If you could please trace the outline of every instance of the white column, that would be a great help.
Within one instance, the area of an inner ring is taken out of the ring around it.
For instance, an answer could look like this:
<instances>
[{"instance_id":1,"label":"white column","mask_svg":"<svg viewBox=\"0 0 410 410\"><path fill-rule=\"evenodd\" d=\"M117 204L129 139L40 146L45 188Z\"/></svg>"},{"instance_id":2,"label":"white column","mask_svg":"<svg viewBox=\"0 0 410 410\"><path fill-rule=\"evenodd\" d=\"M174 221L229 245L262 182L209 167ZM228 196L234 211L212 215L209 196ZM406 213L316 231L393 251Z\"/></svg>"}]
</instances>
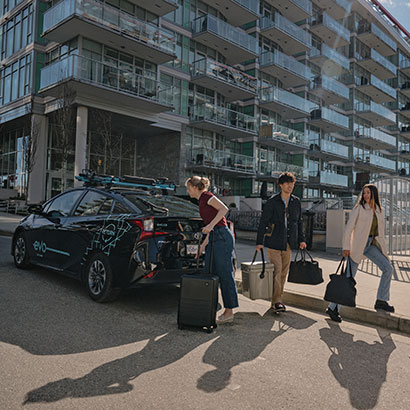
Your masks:
<instances>
[{"instance_id":1,"label":"white column","mask_svg":"<svg viewBox=\"0 0 410 410\"><path fill-rule=\"evenodd\" d=\"M32 114L31 123L31 129L33 141L36 145L34 157L34 165L29 177L28 195L27 202L29 204L36 204L45 200L46 192L45 194L46 176L47 152L48 128L48 118L44 115Z\"/></svg>"},{"instance_id":2,"label":"white column","mask_svg":"<svg viewBox=\"0 0 410 410\"><path fill-rule=\"evenodd\" d=\"M76 128L75 154L74 177L80 174L82 170L86 167L86 157L87 137L88 115L88 108L83 106L77 107ZM78 181L74 178L74 186L82 186L82 182Z\"/></svg>"}]
</instances>

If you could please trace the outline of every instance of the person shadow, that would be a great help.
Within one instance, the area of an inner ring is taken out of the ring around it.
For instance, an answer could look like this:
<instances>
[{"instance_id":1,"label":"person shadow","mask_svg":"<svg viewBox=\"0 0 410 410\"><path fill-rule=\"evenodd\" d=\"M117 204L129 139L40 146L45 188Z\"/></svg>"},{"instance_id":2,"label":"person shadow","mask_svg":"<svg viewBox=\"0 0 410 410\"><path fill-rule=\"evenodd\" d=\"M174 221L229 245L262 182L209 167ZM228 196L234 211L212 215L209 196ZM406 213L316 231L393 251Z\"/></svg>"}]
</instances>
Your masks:
<instances>
[{"instance_id":1,"label":"person shadow","mask_svg":"<svg viewBox=\"0 0 410 410\"><path fill-rule=\"evenodd\" d=\"M245 362L249 362L257 358L266 348L275 339L291 329L305 330L316 322L316 321L292 311L288 311L280 316L274 316L269 310L262 316L252 312L242 312L235 314L235 322L233 326L227 325L216 340L212 343L205 353L203 359L204 363L214 366L215 368L203 374L197 381L197 388L205 392L209 393L221 391L229 385L233 368Z\"/></svg>"},{"instance_id":2,"label":"person shadow","mask_svg":"<svg viewBox=\"0 0 410 410\"><path fill-rule=\"evenodd\" d=\"M368 343L362 340L354 340L354 335L343 331L338 325L328 322L329 328L323 328L319 331L320 337L327 345L331 353L328 363L329 367L339 384L349 391L350 401L353 408L361 410L373 409L377 404L380 391L383 384L386 380L387 368L387 364L390 356L396 347L389 332L385 337L377 330L381 341L376 341L372 343Z\"/></svg>"}]
</instances>

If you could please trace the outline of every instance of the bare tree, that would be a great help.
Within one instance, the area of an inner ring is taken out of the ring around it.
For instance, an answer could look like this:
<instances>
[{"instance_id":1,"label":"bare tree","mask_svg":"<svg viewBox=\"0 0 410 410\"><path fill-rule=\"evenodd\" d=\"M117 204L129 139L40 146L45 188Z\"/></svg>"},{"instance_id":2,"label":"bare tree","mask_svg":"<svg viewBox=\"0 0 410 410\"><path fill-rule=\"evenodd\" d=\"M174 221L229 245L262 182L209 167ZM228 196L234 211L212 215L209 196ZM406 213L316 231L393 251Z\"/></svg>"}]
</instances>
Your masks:
<instances>
[{"instance_id":1,"label":"bare tree","mask_svg":"<svg viewBox=\"0 0 410 410\"><path fill-rule=\"evenodd\" d=\"M40 123L36 121L34 115L31 115L24 125L23 134L23 174L26 179L24 182L24 192L26 203L28 198L28 189L30 181L30 176L34 168L36 161L36 156L39 138L40 138Z\"/></svg>"}]
</instances>

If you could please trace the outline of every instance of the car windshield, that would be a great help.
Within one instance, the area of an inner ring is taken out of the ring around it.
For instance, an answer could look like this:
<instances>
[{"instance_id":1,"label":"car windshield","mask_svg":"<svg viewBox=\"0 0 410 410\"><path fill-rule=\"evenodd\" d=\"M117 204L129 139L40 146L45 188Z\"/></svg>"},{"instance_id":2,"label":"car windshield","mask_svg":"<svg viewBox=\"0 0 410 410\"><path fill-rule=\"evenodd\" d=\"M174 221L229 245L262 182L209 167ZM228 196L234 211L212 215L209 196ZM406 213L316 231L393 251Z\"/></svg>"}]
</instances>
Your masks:
<instances>
[{"instance_id":1,"label":"car windshield","mask_svg":"<svg viewBox=\"0 0 410 410\"><path fill-rule=\"evenodd\" d=\"M171 196L156 195L154 196L147 196L142 198L135 194L124 194L124 197L134 204L136 206L144 213L150 211L161 214L166 214L170 216L176 216L192 218L200 218L198 206L187 200Z\"/></svg>"}]
</instances>

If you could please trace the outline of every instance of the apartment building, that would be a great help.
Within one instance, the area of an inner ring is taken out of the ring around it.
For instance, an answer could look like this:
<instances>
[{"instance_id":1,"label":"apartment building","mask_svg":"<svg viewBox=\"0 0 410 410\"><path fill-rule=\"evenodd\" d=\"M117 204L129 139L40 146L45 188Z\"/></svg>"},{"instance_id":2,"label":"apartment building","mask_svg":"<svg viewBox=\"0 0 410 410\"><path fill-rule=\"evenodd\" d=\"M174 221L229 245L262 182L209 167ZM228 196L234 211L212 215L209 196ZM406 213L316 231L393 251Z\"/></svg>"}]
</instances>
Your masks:
<instances>
[{"instance_id":1,"label":"apartment building","mask_svg":"<svg viewBox=\"0 0 410 410\"><path fill-rule=\"evenodd\" d=\"M28 195L29 202L41 201L75 184L73 177L86 167L106 174L168 177L180 184L191 174L209 175L217 193L229 196L247 196L259 193L263 181L273 190L279 173L290 169L297 177L296 193L305 199L351 197L365 183L381 175L392 174L408 175L410 170L410 40L401 26L387 17L374 0L150 0L66 0L43 2L36 0L0 0L1 51L0 80L0 197Z\"/></svg>"}]
</instances>

